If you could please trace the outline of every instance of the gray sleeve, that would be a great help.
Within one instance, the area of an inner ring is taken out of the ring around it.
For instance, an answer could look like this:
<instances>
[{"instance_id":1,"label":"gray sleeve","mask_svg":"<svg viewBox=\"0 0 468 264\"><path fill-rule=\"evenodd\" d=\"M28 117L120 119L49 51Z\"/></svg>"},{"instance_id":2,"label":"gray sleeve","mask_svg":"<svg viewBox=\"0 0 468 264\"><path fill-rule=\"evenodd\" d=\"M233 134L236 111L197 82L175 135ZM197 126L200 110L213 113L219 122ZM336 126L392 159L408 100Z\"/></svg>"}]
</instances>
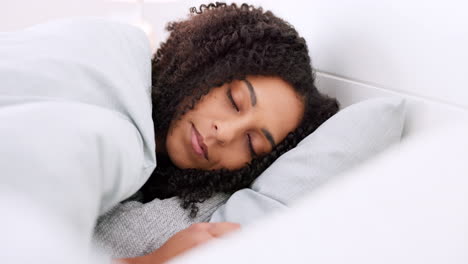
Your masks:
<instances>
[{"instance_id":1,"label":"gray sleeve","mask_svg":"<svg viewBox=\"0 0 468 264\"><path fill-rule=\"evenodd\" d=\"M116 258L131 257L144 255L149 253L160 247L166 240L179 231L184 229L194 223L201 222L208 222L213 212L227 200L228 195L224 194L217 194L199 205L199 212L195 218L189 218L189 210L183 209L180 205L180 199L176 197L162 200L156 199L151 202L144 204L137 201L130 201L118 205L108 212L100 217L95 228L94 238L94 242L105 251L112 256Z\"/></svg>"}]
</instances>

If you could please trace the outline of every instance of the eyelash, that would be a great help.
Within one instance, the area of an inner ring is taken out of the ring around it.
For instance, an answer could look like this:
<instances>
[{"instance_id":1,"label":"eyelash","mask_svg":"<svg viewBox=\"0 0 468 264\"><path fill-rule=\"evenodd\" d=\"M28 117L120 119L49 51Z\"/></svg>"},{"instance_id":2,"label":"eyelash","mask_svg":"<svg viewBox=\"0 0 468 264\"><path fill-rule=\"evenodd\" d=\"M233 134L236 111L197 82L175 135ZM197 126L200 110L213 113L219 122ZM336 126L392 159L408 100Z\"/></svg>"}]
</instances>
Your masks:
<instances>
[{"instance_id":1,"label":"eyelash","mask_svg":"<svg viewBox=\"0 0 468 264\"><path fill-rule=\"evenodd\" d=\"M232 96L232 91L230 87L227 94L227 95L232 105L237 112L241 111L235 102ZM250 152L253 157L257 156L254 150L250 134L247 134L247 139L248 147Z\"/></svg>"},{"instance_id":2,"label":"eyelash","mask_svg":"<svg viewBox=\"0 0 468 264\"><path fill-rule=\"evenodd\" d=\"M239 107L237 105L234 100L232 96L232 91L230 87L227 94L227 95L232 105L238 113L240 111Z\"/></svg>"},{"instance_id":3,"label":"eyelash","mask_svg":"<svg viewBox=\"0 0 468 264\"><path fill-rule=\"evenodd\" d=\"M252 157L256 157L257 156L253 148L253 146L250 134L247 134L248 141L248 145L250 152L252 156Z\"/></svg>"}]
</instances>

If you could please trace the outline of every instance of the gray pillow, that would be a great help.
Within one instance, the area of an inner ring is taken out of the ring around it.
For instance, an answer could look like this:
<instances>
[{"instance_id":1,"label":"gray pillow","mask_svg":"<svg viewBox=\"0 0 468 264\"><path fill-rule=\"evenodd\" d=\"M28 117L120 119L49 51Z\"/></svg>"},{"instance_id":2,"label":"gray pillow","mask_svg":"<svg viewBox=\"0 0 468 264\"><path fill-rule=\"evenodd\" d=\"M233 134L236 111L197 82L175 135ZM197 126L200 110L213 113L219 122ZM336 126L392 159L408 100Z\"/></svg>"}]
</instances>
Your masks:
<instances>
[{"instance_id":1,"label":"gray pillow","mask_svg":"<svg viewBox=\"0 0 468 264\"><path fill-rule=\"evenodd\" d=\"M300 142L297 147L284 154L256 179L250 188L238 191L231 196L227 202L214 213L211 219L212 222L225 221L237 222L243 224L247 224L265 215L273 210L287 207L295 200L314 189L327 179L351 168L380 152L389 146L400 141L405 115L405 105L403 99L395 98L379 98L364 101L347 107L328 120L313 133Z\"/></svg>"}]
</instances>

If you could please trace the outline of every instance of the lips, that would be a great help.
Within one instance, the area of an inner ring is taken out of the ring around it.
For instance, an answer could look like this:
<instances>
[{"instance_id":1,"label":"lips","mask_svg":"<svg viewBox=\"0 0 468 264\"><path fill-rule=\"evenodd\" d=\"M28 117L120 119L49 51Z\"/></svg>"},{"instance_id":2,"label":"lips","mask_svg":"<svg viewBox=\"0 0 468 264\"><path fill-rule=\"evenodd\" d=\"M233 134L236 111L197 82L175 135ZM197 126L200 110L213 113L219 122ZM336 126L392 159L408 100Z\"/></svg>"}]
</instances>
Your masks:
<instances>
[{"instance_id":1,"label":"lips","mask_svg":"<svg viewBox=\"0 0 468 264\"><path fill-rule=\"evenodd\" d=\"M208 160L208 149L206 145L204 144L203 139L203 138L194 125L192 123L191 138L191 142L193 150L199 155L207 160Z\"/></svg>"}]
</instances>

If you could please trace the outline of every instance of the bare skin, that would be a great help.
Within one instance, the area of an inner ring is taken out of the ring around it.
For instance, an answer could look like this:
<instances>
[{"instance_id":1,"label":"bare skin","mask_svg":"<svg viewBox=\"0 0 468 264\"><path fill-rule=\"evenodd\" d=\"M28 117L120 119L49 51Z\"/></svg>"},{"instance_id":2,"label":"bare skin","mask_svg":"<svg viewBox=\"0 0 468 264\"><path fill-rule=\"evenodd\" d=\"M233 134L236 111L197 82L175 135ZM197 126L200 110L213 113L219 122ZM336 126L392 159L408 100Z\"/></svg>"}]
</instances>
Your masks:
<instances>
[{"instance_id":1,"label":"bare skin","mask_svg":"<svg viewBox=\"0 0 468 264\"><path fill-rule=\"evenodd\" d=\"M192 168L204 170L213 170L222 168L233 169L241 168L251 161L253 157L264 155L271 151L274 145L280 142L292 131L298 126L302 118L304 110L303 100L299 97L292 86L278 77L250 76L243 80L237 80L214 88L197 103L195 108L186 113L181 119L174 120L170 125L165 145L167 153L174 164L180 168ZM198 145L202 145L201 150Z\"/></svg>"},{"instance_id":2,"label":"bare skin","mask_svg":"<svg viewBox=\"0 0 468 264\"><path fill-rule=\"evenodd\" d=\"M199 223L191 225L190 227L179 232L173 236L162 246L160 248L149 254L144 256L133 258L119 259L117 263L140 264L158 264L163 263L199 245L206 243L206 242L225 235L239 229L241 225L234 223L222 222L224 223Z\"/></svg>"}]
</instances>

